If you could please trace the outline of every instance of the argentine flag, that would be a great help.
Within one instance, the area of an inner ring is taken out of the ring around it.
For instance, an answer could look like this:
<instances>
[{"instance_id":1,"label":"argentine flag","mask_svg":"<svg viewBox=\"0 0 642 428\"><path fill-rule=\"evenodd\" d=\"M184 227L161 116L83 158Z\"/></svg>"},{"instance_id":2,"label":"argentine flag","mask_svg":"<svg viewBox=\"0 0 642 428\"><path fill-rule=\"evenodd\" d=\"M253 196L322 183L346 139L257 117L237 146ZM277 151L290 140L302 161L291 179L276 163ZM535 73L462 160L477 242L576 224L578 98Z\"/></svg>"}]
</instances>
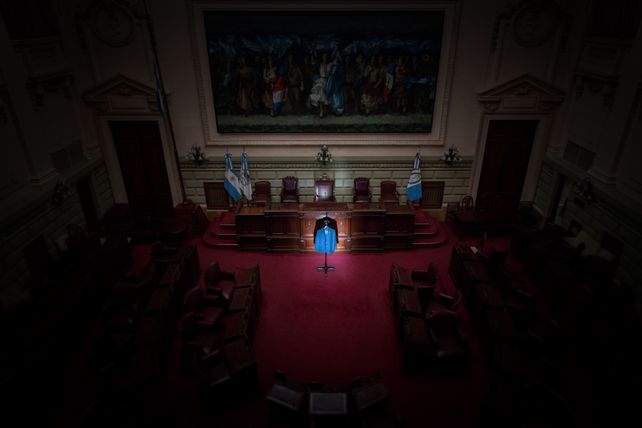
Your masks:
<instances>
[{"instance_id":1,"label":"argentine flag","mask_svg":"<svg viewBox=\"0 0 642 428\"><path fill-rule=\"evenodd\" d=\"M422 198L422 188L420 167L421 165L421 158L418 150L417 151L412 172L409 179L407 187L407 196L409 201L413 201L418 200Z\"/></svg>"},{"instance_id":2,"label":"argentine flag","mask_svg":"<svg viewBox=\"0 0 642 428\"><path fill-rule=\"evenodd\" d=\"M241 163L240 178L239 176L240 184L240 189L243 195L248 201L252 201L252 190L249 172L247 152L243 151L242 156Z\"/></svg>"},{"instance_id":3,"label":"argentine flag","mask_svg":"<svg viewBox=\"0 0 642 428\"><path fill-rule=\"evenodd\" d=\"M230 152L225 153L226 162L226 166L224 183L224 187L228 193L232 198L235 202L242 198L241 192L240 185L238 177L234 171Z\"/></svg>"}]
</instances>

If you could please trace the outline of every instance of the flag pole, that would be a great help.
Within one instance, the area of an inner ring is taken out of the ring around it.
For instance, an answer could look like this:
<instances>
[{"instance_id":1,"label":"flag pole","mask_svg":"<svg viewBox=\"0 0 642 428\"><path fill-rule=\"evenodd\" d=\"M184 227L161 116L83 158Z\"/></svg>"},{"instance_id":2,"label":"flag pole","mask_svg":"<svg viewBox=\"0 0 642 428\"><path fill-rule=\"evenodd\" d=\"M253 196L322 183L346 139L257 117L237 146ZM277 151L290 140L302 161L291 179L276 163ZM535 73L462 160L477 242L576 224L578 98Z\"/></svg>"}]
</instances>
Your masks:
<instances>
[{"instance_id":1,"label":"flag pole","mask_svg":"<svg viewBox=\"0 0 642 428\"><path fill-rule=\"evenodd\" d=\"M145 18L150 39L155 65L155 66L158 71L158 76L160 83L160 90L162 102L165 107L165 111L167 116L167 122L169 129L171 140L171 144L180 184L180 189L183 202L187 199L184 185L182 172L176 146L176 141L170 110L168 107L167 99L165 91L160 64L158 60L158 54L155 35L154 34L153 26L148 9L147 0L143 0L143 4L145 12ZM162 109L160 114L163 115Z\"/></svg>"}]
</instances>

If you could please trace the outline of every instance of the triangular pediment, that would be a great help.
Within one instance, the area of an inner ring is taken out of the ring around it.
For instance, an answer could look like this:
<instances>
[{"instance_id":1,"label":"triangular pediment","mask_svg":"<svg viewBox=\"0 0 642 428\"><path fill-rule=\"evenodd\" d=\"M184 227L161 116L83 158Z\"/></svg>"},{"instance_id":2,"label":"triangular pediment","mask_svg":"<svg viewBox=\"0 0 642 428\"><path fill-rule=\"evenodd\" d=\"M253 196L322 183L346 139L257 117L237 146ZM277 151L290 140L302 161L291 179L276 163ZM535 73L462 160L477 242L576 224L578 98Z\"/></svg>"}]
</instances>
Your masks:
<instances>
[{"instance_id":1,"label":"triangular pediment","mask_svg":"<svg viewBox=\"0 0 642 428\"><path fill-rule=\"evenodd\" d=\"M102 83L84 94L83 97L87 102L93 99L103 98L109 95L131 96L135 95L142 96L154 96L154 88L134 80L126 76L120 74L115 77L107 81Z\"/></svg>"},{"instance_id":2,"label":"triangular pediment","mask_svg":"<svg viewBox=\"0 0 642 428\"><path fill-rule=\"evenodd\" d=\"M505 112L515 111L539 113L549 111L564 101L564 92L546 82L526 74L479 93L478 98L479 102L483 104L486 110L494 112L498 111Z\"/></svg>"},{"instance_id":3,"label":"triangular pediment","mask_svg":"<svg viewBox=\"0 0 642 428\"><path fill-rule=\"evenodd\" d=\"M97 113L103 114L107 113L114 114L150 114L158 113L158 107L156 103L155 89L147 85L120 74L109 80L84 93L83 99L95 109Z\"/></svg>"}]
</instances>

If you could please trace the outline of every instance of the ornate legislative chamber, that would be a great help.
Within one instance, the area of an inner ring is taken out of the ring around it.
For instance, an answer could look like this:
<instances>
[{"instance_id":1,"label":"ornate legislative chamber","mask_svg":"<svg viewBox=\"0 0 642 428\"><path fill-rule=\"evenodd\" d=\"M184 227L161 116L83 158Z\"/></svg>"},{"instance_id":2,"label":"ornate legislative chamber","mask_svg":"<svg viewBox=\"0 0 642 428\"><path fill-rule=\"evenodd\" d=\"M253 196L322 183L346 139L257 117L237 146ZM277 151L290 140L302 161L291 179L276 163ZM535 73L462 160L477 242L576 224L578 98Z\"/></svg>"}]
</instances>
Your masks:
<instances>
[{"instance_id":1,"label":"ornate legislative chamber","mask_svg":"<svg viewBox=\"0 0 642 428\"><path fill-rule=\"evenodd\" d=\"M274 203L269 206L248 206L239 208L235 216L236 232L238 249L243 250L294 251L310 252L314 251L313 237L316 220L327 215L337 221L339 242L337 246L337 252L364 251L378 251L390 249L407 249L412 248L415 213L412 207L398 204L317 202L300 204L296 203Z\"/></svg>"}]
</instances>

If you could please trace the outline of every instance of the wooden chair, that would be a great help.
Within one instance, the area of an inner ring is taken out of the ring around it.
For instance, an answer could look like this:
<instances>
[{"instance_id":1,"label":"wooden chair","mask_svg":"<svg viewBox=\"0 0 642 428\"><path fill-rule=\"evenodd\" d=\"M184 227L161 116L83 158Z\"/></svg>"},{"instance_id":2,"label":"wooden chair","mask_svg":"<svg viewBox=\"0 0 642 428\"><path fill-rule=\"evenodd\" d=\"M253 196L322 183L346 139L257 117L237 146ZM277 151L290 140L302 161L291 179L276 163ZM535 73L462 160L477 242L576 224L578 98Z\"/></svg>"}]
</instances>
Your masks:
<instances>
[{"instance_id":1,"label":"wooden chair","mask_svg":"<svg viewBox=\"0 0 642 428\"><path fill-rule=\"evenodd\" d=\"M354 179L353 196L353 203L367 203L371 202L372 196L371 192L369 188L369 178L363 177L358 177Z\"/></svg>"},{"instance_id":2,"label":"wooden chair","mask_svg":"<svg viewBox=\"0 0 642 428\"><path fill-rule=\"evenodd\" d=\"M467 339L460 327L458 318L447 312L436 312L427 322L428 330L434 355L435 363L440 367L438 369L459 371L465 368L468 361L468 354Z\"/></svg>"},{"instance_id":3,"label":"wooden chair","mask_svg":"<svg viewBox=\"0 0 642 428\"><path fill-rule=\"evenodd\" d=\"M198 325L207 326L215 326L216 324L223 315L225 302L222 296L207 296L203 288L199 286L195 286L186 293L184 299L184 306L185 310L195 313Z\"/></svg>"},{"instance_id":4,"label":"wooden chair","mask_svg":"<svg viewBox=\"0 0 642 428\"><path fill-rule=\"evenodd\" d=\"M228 369L221 351L217 348L216 350L205 355L204 356L197 352L193 353L193 367L195 371L204 381L209 388L220 388L225 385L229 385L231 381L231 376Z\"/></svg>"},{"instance_id":5,"label":"wooden chair","mask_svg":"<svg viewBox=\"0 0 642 428\"><path fill-rule=\"evenodd\" d=\"M256 181L255 184L255 188L253 194L253 204L259 206L265 206L271 204L271 185L269 181Z\"/></svg>"},{"instance_id":6,"label":"wooden chair","mask_svg":"<svg viewBox=\"0 0 642 428\"><path fill-rule=\"evenodd\" d=\"M315 181L315 192L313 202L332 202L336 201L334 193L334 180L323 177Z\"/></svg>"},{"instance_id":7,"label":"wooden chair","mask_svg":"<svg viewBox=\"0 0 642 428\"><path fill-rule=\"evenodd\" d=\"M299 203L298 178L293 176L287 176L282 179L282 187L280 197L281 203Z\"/></svg>"},{"instance_id":8,"label":"wooden chair","mask_svg":"<svg viewBox=\"0 0 642 428\"><path fill-rule=\"evenodd\" d=\"M227 301L230 299L235 288L235 276L233 272L222 271L219 266L218 262L213 262L206 269L203 275L206 288L206 294L216 296L220 296Z\"/></svg>"},{"instance_id":9,"label":"wooden chair","mask_svg":"<svg viewBox=\"0 0 642 428\"><path fill-rule=\"evenodd\" d=\"M382 203L394 203L399 204L399 195L396 189L396 181L382 181L380 184L380 188L381 194L379 200Z\"/></svg>"},{"instance_id":10,"label":"wooden chair","mask_svg":"<svg viewBox=\"0 0 642 428\"><path fill-rule=\"evenodd\" d=\"M198 315L194 312L187 312L182 315L178 325L178 333L185 350L189 355L189 361L192 361L194 351L204 354L208 354L216 350L222 341L222 334L220 329L202 325L199 321Z\"/></svg>"},{"instance_id":11,"label":"wooden chair","mask_svg":"<svg viewBox=\"0 0 642 428\"><path fill-rule=\"evenodd\" d=\"M472 196L471 195L467 195L461 198L458 206L458 210L469 210L474 208L474 200Z\"/></svg>"},{"instance_id":12,"label":"wooden chair","mask_svg":"<svg viewBox=\"0 0 642 428\"><path fill-rule=\"evenodd\" d=\"M457 235L461 238L464 229L473 229L475 225L475 211L474 200L471 195L467 195L462 198L454 211L448 213L447 219L452 225Z\"/></svg>"},{"instance_id":13,"label":"wooden chair","mask_svg":"<svg viewBox=\"0 0 642 428\"><path fill-rule=\"evenodd\" d=\"M288 378L285 372L276 369L273 376L273 384L266 397L272 419L289 426L294 425L302 415L300 413L306 392L303 384L294 381Z\"/></svg>"}]
</instances>

